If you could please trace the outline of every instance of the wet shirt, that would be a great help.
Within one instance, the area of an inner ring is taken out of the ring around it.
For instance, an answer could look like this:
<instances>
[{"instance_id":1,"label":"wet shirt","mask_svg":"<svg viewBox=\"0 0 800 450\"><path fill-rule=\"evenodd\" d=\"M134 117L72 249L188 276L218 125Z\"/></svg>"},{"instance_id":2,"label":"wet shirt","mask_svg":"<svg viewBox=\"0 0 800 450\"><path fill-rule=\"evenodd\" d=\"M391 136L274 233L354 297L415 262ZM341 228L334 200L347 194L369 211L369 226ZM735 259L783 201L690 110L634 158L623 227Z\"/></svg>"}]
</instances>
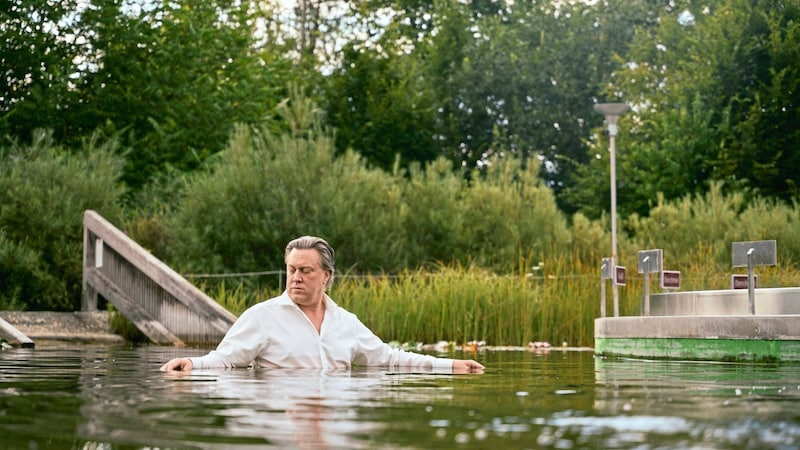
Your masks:
<instances>
[{"instance_id":1,"label":"wet shirt","mask_svg":"<svg viewBox=\"0 0 800 450\"><path fill-rule=\"evenodd\" d=\"M353 314L339 307L326 295L324 300L326 309L320 332L285 292L281 296L262 302L248 309L237 319L216 349L204 356L190 358L195 369L246 367L250 365L266 368L300 368L349 369L352 365L363 366L412 367L446 373L452 372L453 360L415 353L393 348L381 340Z\"/></svg>"}]
</instances>

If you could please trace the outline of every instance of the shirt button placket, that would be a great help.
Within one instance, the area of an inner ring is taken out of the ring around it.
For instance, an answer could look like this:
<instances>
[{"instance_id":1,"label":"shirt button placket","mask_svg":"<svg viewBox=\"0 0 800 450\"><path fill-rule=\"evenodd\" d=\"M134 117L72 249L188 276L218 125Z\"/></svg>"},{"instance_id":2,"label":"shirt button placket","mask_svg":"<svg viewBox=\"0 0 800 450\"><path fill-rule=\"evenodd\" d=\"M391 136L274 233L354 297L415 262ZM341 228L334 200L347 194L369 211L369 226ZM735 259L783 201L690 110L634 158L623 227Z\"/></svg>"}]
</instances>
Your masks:
<instances>
[{"instance_id":1,"label":"shirt button placket","mask_svg":"<svg viewBox=\"0 0 800 450\"><path fill-rule=\"evenodd\" d=\"M322 342L322 341L321 337L318 341L318 350L320 359L321 367L324 369L328 369L330 368L328 359Z\"/></svg>"}]
</instances>

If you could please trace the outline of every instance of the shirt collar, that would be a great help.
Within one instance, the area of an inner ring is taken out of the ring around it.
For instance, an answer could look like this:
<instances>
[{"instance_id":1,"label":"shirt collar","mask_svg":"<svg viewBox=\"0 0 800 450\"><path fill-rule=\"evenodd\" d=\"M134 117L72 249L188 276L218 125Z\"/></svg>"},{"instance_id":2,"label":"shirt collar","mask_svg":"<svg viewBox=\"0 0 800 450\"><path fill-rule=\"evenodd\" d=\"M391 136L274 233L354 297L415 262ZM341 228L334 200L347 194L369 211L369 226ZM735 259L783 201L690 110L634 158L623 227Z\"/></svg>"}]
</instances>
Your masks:
<instances>
[{"instance_id":1,"label":"shirt collar","mask_svg":"<svg viewBox=\"0 0 800 450\"><path fill-rule=\"evenodd\" d=\"M282 294L278 298L274 299L278 304L283 305L290 306L294 306L299 308L289 296L288 291L284 290ZM326 294L324 294L324 299L326 308L326 312L335 310L338 307L334 301Z\"/></svg>"}]
</instances>

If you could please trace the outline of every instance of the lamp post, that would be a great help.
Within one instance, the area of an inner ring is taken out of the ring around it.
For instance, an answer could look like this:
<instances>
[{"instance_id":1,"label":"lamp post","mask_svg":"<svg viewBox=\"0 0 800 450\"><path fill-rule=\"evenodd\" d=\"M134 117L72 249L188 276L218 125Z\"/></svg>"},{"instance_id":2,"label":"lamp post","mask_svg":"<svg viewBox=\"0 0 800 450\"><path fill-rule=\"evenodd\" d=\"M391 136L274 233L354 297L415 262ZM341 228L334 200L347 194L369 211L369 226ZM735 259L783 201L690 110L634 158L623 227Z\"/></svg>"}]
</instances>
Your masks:
<instances>
[{"instance_id":1,"label":"lamp post","mask_svg":"<svg viewBox=\"0 0 800 450\"><path fill-rule=\"evenodd\" d=\"M606 124L608 128L610 149L610 178L611 200L611 221L612 249L610 264L613 275L614 268L617 264L617 249L616 184L615 149L615 138L617 134L617 123L620 116L629 110L629 106L624 103L598 103L594 105L594 110L599 113L604 115ZM619 317L619 304L618 287L615 279L612 279L614 317Z\"/></svg>"}]
</instances>

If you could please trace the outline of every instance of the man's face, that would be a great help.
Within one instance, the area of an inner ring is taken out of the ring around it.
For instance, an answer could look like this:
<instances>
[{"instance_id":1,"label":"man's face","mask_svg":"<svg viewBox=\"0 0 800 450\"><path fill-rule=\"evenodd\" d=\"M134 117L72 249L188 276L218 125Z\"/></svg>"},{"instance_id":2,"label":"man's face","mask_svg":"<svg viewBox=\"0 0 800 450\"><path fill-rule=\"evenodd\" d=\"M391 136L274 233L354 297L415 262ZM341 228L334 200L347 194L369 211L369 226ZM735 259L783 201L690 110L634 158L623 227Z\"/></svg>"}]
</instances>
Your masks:
<instances>
[{"instance_id":1,"label":"man's face","mask_svg":"<svg viewBox=\"0 0 800 450\"><path fill-rule=\"evenodd\" d=\"M329 272L322 269L321 264L321 257L318 251L314 249L293 249L288 255L286 259L287 273L287 288L288 294L293 301L300 306L312 306L317 304L322 301L324 293L324 288L330 276Z\"/></svg>"}]
</instances>

